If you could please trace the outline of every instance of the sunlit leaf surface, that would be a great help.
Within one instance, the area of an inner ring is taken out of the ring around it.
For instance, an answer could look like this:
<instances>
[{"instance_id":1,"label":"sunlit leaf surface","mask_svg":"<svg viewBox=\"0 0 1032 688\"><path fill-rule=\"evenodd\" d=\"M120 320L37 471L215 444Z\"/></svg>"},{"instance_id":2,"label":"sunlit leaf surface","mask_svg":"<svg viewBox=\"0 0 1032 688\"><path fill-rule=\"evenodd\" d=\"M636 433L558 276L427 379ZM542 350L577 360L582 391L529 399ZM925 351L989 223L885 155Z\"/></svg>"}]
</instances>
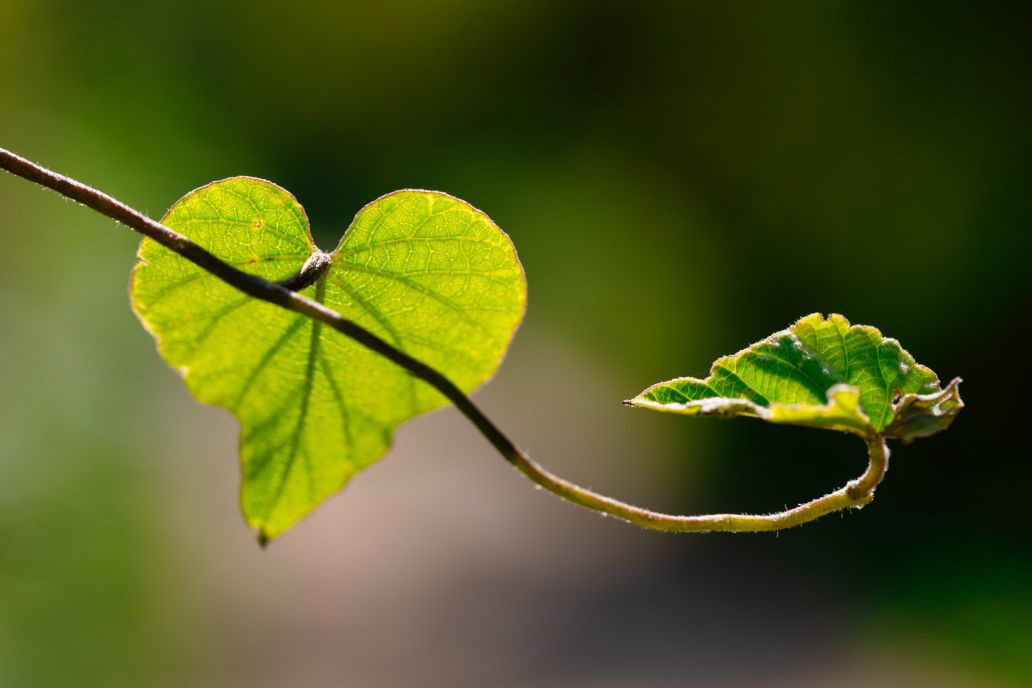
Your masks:
<instances>
[{"instance_id":1,"label":"sunlit leaf surface","mask_svg":"<svg viewBox=\"0 0 1032 688\"><path fill-rule=\"evenodd\" d=\"M867 437L877 433L907 441L946 429L962 406L958 391L959 379L942 388L935 373L920 364L893 339L885 337L874 327L852 325L841 315L810 314L789 327L733 355L716 360L707 378L679 378L653 385L627 403L633 406L689 415L750 416L771 422L818 427L851 432Z\"/></svg>"},{"instance_id":2,"label":"sunlit leaf surface","mask_svg":"<svg viewBox=\"0 0 1032 688\"><path fill-rule=\"evenodd\" d=\"M447 403L439 393L398 367L333 330L296 313L248 297L151 240L143 240L131 288L133 308L157 341L164 360L181 372L189 389L200 400L229 410L240 420L241 502L246 519L263 540L281 534L388 449L394 430L407 419ZM331 256L330 268L302 294L321 302L446 375L467 393L491 376L502 359L525 309L526 281L511 241L486 215L460 200L438 192L400 190L363 207ZM316 251L303 209L289 193L268 181L234 177L202 187L175 203L162 222L238 268L273 281L294 276Z\"/></svg>"}]
</instances>

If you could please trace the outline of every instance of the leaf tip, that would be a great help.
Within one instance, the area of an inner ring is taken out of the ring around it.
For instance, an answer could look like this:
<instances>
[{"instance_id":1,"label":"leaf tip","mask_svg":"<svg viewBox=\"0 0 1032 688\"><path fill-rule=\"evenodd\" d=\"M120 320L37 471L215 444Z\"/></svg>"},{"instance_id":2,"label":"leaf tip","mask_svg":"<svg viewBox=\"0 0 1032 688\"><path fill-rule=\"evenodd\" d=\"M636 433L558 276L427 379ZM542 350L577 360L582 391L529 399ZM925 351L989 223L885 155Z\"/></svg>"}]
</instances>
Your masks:
<instances>
[{"instance_id":1,"label":"leaf tip","mask_svg":"<svg viewBox=\"0 0 1032 688\"><path fill-rule=\"evenodd\" d=\"M962 381L961 377L954 377L946 387L928 394L906 394L895 406L895 420L885 429L886 437L902 440L905 444L910 444L913 440L933 435L949 427L957 415L965 406L959 392L959 387Z\"/></svg>"}]
</instances>

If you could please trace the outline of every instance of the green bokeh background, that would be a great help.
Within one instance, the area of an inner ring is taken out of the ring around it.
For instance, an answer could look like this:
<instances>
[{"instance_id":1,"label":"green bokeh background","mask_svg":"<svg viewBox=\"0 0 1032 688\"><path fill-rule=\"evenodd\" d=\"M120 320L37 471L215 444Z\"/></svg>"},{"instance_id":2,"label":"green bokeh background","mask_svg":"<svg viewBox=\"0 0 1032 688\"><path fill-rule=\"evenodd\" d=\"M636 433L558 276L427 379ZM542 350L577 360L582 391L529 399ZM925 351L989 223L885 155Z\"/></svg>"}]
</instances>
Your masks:
<instances>
[{"instance_id":1,"label":"green bokeh background","mask_svg":"<svg viewBox=\"0 0 1032 688\"><path fill-rule=\"evenodd\" d=\"M817 496L862 470L863 448L831 433L653 416L620 408L617 402L664 378L705 372L710 361L816 310L878 326L944 377L963 376L967 407L949 433L894 450L892 468L872 507L776 536L675 537L645 533L568 508L530 490L448 411L416 422L410 440L344 494L262 555L235 513L235 430L221 413L196 406L161 362L127 306L126 285L137 239L111 222L5 174L0 185L0 686L529 685L903 685L1020 686L1032 683L1032 516L1024 409L1032 199L1032 16L1021 3L613 3L523 0L366 3L86 3L4 0L0 4L0 145L97 186L156 217L192 187L236 173L271 178L304 203L321 246L330 248L359 206L397 187L439 188L480 206L513 237L529 277L530 312L508 361L481 398L492 414L550 468L615 494L676 511L769 510ZM390 493L411 473L441 466L450 489ZM433 430L442 425L466 442L457 450ZM381 498L412 518L391 521Z\"/></svg>"}]
</instances>

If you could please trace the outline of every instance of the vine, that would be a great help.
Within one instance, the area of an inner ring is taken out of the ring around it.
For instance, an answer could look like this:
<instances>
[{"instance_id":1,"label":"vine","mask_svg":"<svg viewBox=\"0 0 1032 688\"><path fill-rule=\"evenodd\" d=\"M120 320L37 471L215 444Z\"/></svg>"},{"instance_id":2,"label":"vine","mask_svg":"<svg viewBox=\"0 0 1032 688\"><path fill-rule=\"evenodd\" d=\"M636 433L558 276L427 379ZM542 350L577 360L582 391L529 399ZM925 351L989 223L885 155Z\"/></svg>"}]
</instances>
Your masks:
<instances>
[{"instance_id":1,"label":"vine","mask_svg":"<svg viewBox=\"0 0 1032 688\"><path fill-rule=\"evenodd\" d=\"M461 412L505 460L534 483L569 502L650 529L679 532L750 532L778 530L803 524L832 512L870 503L888 467L887 439L911 440L945 429L963 406L958 393L959 378L941 389L934 373L916 363L898 344L872 328L851 325L840 316L810 316L733 356L717 360L709 379L681 378L653 386L627 403L633 406L690 415L750 416L777 423L790 423L850 432L863 438L870 458L865 473L841 488L795 508L763 515L738 514L674 515L641 508L592 491L557 476L530 458L445 374L394 345L370 329L303 292L322 278L330 263L329 255L315 249L298 272L282 279L268 279L230 264L188 236L148 217L111 196L0 148L0 169L50 189L132 229L243 294L294 313L332 329L433 387ZM259 540L266 541L271 533L259 528ZM312 326L313 342L320 330Z\"/></svg>"}]
</instances>

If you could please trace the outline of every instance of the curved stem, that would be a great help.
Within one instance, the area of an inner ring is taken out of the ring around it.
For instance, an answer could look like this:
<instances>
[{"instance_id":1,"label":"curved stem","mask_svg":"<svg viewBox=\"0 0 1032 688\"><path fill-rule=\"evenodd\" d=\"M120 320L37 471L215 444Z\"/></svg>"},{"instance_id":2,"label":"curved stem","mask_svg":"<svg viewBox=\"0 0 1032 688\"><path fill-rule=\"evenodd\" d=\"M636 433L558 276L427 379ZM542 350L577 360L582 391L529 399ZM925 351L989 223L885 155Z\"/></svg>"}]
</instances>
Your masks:
<instances>
[{"instance_id":1,"label":"curved stem","mask_svg":"<svg viewBox=\"0 0 1032 688\"><path fill-rule=\"evenodd\" d=\"M882 479L887 469L889 452L883 438L879 435L868 439L869 462L865 473L840 489L791 509L764 515L737 514L673 515L653 511L627 504L576 485L554 475L522 454L522 461L512 461L516 467L533 481L569 502L616 517L644 528L674 532L757 532L778 530L801 525L833 512L852 507L860 507L872 501L875 489Z\"/></svg>"},{"instance_id":2,"label":"curved stem","mask_svg":"<svg viewBox=\"0 0 1032 688\"><path fill-rule=\"evenodd\" d=\"M767 515L719 514L688 516L665 514L634 506L597 493L560 478L535 462L497 427L459 388L440 372L391 345L360 325L319 303L292 291L293 282L280 283L272 282L229 265L186 237L157 222L105 193L40 166L0 147L0 168L59 193L127 226L137 232L152 239L247 295L299 313L330 326L358 343L393 362L436 389L454 404L507 461L530 480L567 501L649 529L680 532L730 531L736 532L777 530L802 524L831 512L868 503L887 468L888 450L881 436L867 438L870 460L867 472L843 488L795 508Z\"/></svg>"}]
</instances>

